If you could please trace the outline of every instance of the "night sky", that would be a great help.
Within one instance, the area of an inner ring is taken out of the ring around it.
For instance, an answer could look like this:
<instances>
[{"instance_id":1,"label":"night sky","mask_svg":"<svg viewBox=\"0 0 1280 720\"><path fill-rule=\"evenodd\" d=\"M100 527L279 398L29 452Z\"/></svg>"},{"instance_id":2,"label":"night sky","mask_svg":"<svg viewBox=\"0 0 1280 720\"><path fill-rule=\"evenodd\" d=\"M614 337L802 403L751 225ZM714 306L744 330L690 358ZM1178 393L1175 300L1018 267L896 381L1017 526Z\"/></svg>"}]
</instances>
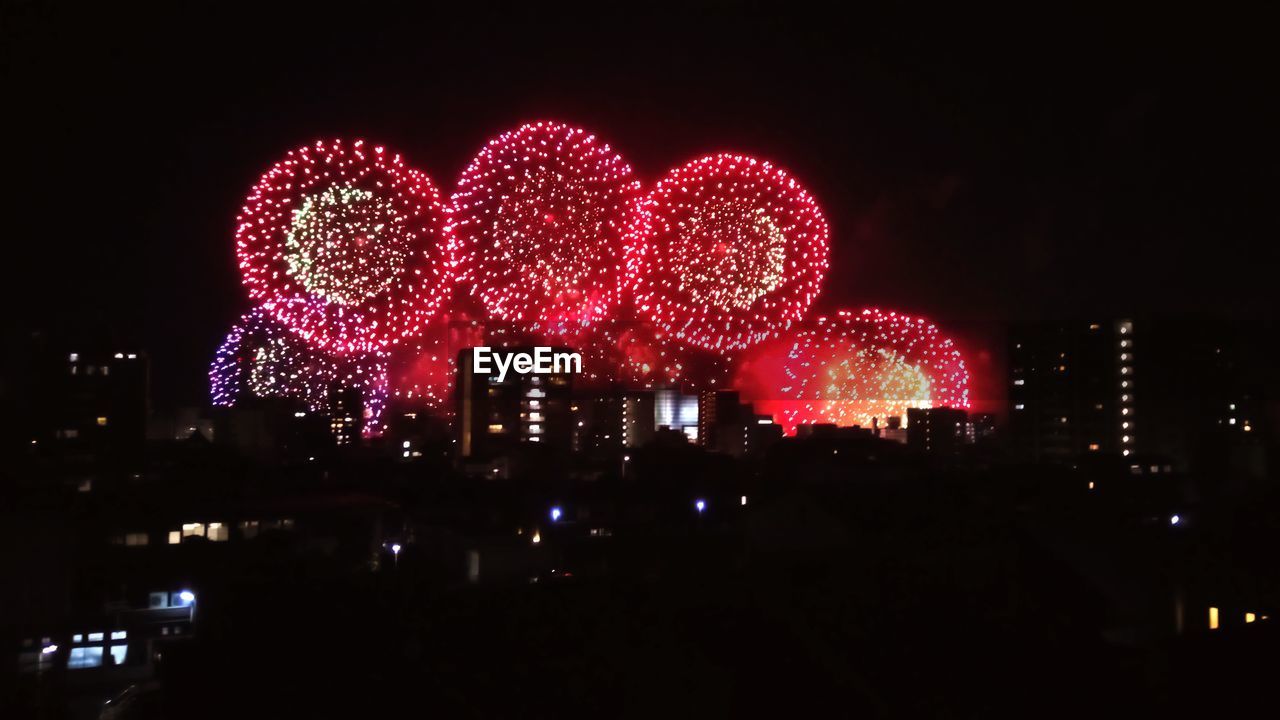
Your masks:
<instances>
[{"instance_id":1,"label":"night sky","mask_svg":"<svg viewBox=\"0 0 1280 720\"><path fill-rule=\"evenodd\" d=\"M646 181L701 153L732 149L775 160L801 179L823 205L833 228L833 263L820 309L877 305L926 315L963 338L976 371L993 377L1002 352L1000 329L1008 320L1087 313L1202 312L1227 314L1273 327L1277 296L1273 277L1276 99L1263 21L1138 15L912 17L906 22L719 4L675 12L605 3L556 16L547 8L515 14L495 9L469 15L308 7L270 18L258 7L230 13L222 3L160 17L117 5L91 10L5 2L0 30L8 186L4 191L12 331L42 327L73 336L90 328L151 351L157 406L204 401L206 364L227 329L249 306L235 267L232 225L243 194L283 151L323 136L361 136L397 149L447 189L488 136L530 119L555 118L591 128L624 155ZM976 388L980 406L999 400L986 379Z\"/></svg>"}]
</instances>

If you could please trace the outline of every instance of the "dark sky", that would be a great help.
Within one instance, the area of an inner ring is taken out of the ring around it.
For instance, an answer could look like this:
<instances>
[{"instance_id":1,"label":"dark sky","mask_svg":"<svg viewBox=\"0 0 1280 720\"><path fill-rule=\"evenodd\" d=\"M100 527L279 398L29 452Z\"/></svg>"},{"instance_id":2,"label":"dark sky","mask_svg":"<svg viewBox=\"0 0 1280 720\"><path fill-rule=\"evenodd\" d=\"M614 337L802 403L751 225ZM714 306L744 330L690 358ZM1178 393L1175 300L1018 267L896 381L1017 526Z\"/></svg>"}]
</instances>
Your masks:
<instances>
[{"instance_id":1,"label":"dark sky","mask_svg":"<svg viewBox=\"0 0 1280 720\"><path fill-rule=\"evenodd\" d=\"M0 30L6 149L10 324L72 333L89 326L151 350L159 404L202 401L206 363L228 327L248 306L235 269L231 227L242 195L281 152L324 135L360 136L395 147L447 189L487 136L528 119L557 118L589 127L617 148L646 180L703 152L733 149L773 159L802 179L824 207L833 228L833 267L820 306L829 309L873 304L925 314L964 337L980 371L983 351L1000 356L1000 329L1008 320L1083 313L1210 312L1273 324L1276 299L1271 196L1276 191L1274 62L1261 18L1138 14L1120 18L1113 9L1075 17L918 15L894 21L803 8L686 3L679 11L605 3L568 10L553 2L519 12L374 9L356 2L345 12L315 4L280 13L216 4L157 15L112 4L95 9L5 1Z\"/></svg>"}]
</instances>

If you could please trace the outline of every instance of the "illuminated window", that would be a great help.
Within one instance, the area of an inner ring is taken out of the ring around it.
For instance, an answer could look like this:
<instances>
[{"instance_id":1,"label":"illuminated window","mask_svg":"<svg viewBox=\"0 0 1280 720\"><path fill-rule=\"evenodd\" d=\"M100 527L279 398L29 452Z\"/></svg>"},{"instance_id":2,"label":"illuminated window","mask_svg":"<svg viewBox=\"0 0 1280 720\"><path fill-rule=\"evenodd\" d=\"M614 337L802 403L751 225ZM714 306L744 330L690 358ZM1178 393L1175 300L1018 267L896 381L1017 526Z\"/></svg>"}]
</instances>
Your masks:
<instances>
[{"instance_id":1,"label":"illuminated window","mask_svg":"<svg viewBox=\"0 0 1280 720\"><path fill-rule=\"evenodd\" d=\"M123 644L110 646L110 655L115 665L123 665L126 659L128 646Z\"/></svg>"},{"instance_id":2,"label":"illuminated window","mask_svg":"<svg viewBox=\"0 0 1280 720\"><path fill-rule=\"evenodd\" d=\"M100 416L96 418L96 422L98 426L106 426L108 423L108 418L105 416Z\"/></svg>"},{"instance_id":3,"label":"illuminated window","mask_svg":"<svg viewBox=\"0 0 1280 720\"><path fill-rule=\"evenodd\" d=\"M79 669L97 667L102 666L103 654L103 647L94 647L72 648L69 655L67 665L68 669Z\"/></svg>"},{"instance_id":4,"label":"illuminated window","mask_svg":"<svg viewBox=\"0 0 1280 720\"><path fill-rule=\"evenodd\" d=\"M147 533L127 533L124 537L124 544L131 547L144 546L149 545L149 537Z\"/></svg>"},{"instance_id":5,"label":"illuminated window","mask_svg":"<svg viewBox=\"0 0 1280 720\"><path fill-rule=\"evenodd\" d=\"M1100 449L1100 445L1097 443L1090 443L1088 447L1090 451L1097 451Z\"/></svg>"},{"instance_id":6,"label":"illuminated window","mask_svg":"<svg viewBox=\"0 0 1280 720\"><path fill-rule=\"evenodd\" d=\"M1210 630L1215 630L1219 628L1219 609L1216 607L1209 607L1208 612L1208 626Z\"/></svg>"},{"instance_id":7,"label":"illuminated window","mask_svg":"<svg viewBox=\"0 0 1280 720\"><path fill-rule=\"evenodd\" d=\"M1248 611L1245 615L1245 623L1251 623L1255 622L1256 618L1256 614Z\"/></svg>"},{"instance_id":8,"label":"illuminated window","mask_svg":"<svg viewBox=\"0 0 1280 720\"><path fill-rule=\"evenodd\" d=\"M488 427L488 431L491 433L502 433L505 427L501 424L490 424Z\"/></svg>"},{"instance_id":9,"label":"illuminated window","mask_svg":"<svg viewBox=\"0 0 1280 720\"><path fill-rule=\"evenodd\" d=\"M205 525L202 523L185 523L182 527L182 537L205 537Z\"/></svg>"},{"instance_id":10,"label":"illuminated window","mask_svg":"<svg viewBox=\"0 0 1280 720\"><path fill-rule=\"evenodd\" d=\"M181 531L176 530L168 532L168 544L180 544L182 536Z\"/></svg>"},{"instance_id":11,"label":"illuminated window","mask_svg":"<svg viewBox=\"0 0 1280 720\"><path fill-rule=\"evenodd\" d=\"M226 542L229 538L229 527L221 523L210 523L208 526L208 540L215 542Z\"/></svg>"}]
</instances>

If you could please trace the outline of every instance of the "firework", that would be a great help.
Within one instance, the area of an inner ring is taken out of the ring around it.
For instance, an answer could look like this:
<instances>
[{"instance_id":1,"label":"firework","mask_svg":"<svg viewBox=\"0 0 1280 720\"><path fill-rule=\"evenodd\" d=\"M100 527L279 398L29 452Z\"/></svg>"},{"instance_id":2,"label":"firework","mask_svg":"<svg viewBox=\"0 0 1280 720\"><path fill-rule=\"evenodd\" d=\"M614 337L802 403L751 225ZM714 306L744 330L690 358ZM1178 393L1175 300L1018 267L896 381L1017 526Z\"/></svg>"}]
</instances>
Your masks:
<instances>
[{"instance_id":1,"label":"firework","mask_svg":"<svg viewBox=\"0 0 1280 720\"><path fill-rule=\"evenodd\" d=\"M429 177L406 166L401 157L379 146L335 140L294 149L262 176L248 196L237 220L236 247L242 278L251 298L306 340L335 354L368 353L380 350L413 333L436 314L452 283L443 231L447 211Z\"/></svg>"},{"instance_id":2,"label":"firework","mask_svg":"<svg viewBox=\"0 0 1280 720\"><path fill-rule=\"evenodd\" d=\"M869 308L858 313L843 311L832 317L819 318L811 327L794 331L752 350L740 365L735 382L745 398L754 402L759 410L771 415L791 435L798 424L825 423L870 427L874 418L883 424L889 416L904 417L908 408L947 407L969 409L969 373L955 344L927 320Z\"/></svg>"},{"instance_id":3,"label":"firework","mask_svg":"<svg viewBox=\"0 0 1280 720\"><path fill-rule=\"evenodd\" d=\"M818 293L828 264L828 226L818 206L809 194L783 170L767 162L740 155L722 154L702 157L670 172L654 186L642 208L632 216L637 225L628 262L637 278L635 305L662 331L684 343L718 352L740 350L772 337L802 318Z\"/></svg>"},{"instance_id":4,"label":"firework","mask_svg":"<svg viewBox=\"0 0 1280 720\"><path fill-rule=\"evenodd\" d=\"M218 350L209 370L212 405L222 407L233 407L252 398L279 398L295 400L314 412L330 412L334 392L343 389L359 389L362 395L366 434L377 434L381 428L380 420L387 394L386 361L381 354L333 356L311 347L268 313L259 309L242 317L240 323L233 327Z\"/></svg>"},{"instance_id":5,"label":"firework","mask_svg":"<svg viewBox=\"0 0 1280 720\"><path fill-rule=\"evenodd\" d=\"M454 251L459 280L469 283L492 319L528 325L551 338L570 339L614 313L623 288L632 282L625 259L629 241L630 218L641 196L640 184L625 161L606 144L584 130L552 122L525 124L490 141L464 171L456 189L448 232Z\"/></svg>"}]
</instances>

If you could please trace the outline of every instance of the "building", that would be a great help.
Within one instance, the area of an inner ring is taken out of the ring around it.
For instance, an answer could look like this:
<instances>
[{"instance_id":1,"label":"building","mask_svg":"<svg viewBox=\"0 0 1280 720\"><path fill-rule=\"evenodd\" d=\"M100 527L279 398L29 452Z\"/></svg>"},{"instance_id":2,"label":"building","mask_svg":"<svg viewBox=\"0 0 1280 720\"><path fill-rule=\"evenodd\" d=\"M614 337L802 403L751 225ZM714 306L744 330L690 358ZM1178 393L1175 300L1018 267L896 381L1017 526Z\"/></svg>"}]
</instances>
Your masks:
<instances>
[{"instance_id":1,"label":"building","mask_svg":"<svg viewBox=\"0 0 1280 720\"><path fill-rule=\"evenodd\" d=\"M496 371L476 373L473 366L473 348L460 351L456 368L456 426L458 453L464 460L486 460L515 453L527 444L539 444L555 451L570 452L574 441L572 401L572 373L538 374L510 371L500 380ZM533 353L533 348L512 347L509 351ZM552 352L570 352L564 348L555 348Z\"/></svg>"},{"instance_id":2,"label":"building","mask_svg":"<svg viewBox=\"0 0 1280 720\"><path fill-rule=\"evenodd\" d=\"M92 463L135 465L139 463L146 438L149 413L149 362L146 353L83 349L76 351L36 351L25 379L28 410L25 418L25 439L36 452Z\"/></svg>"},{"instance_id":3,"label":"building","mask_svg":"<svg viewBox=\"0 0 1280 720\"><path fill-rule=\"evenodd\" d=\"M773 422L772 416L756 414L751 404L742 402L738 390L703 390L698 395L698 424L697 443L708 449L737 457L753 454L764 450L782 437L782 427Z\"/></svg>"},{"instance_id":4,"label":"building","mask_svg":"<svg viewBox=\"0 0 1280 720\"><path fill-rule=\"evenodd\" d=\"M1009 438L1012 449L1030 460L1067 461L1091 454L1108 454L1187 470L1198 461L1201 467L1219 469L1229 455L1239 460L1251 455L1255 473L1259 471L1259 395L1240 335L1225 323L1195 318L1126 318L1044 324L1013 328L1009 341Z\"/></svg>"},{"instance_id":5,"label":"building","mask_svg":"<svg viewBox=\"0 0 1280 720\"><path fill-rule=\"evenodd\" d=\"M1067 460L1089 452L1112 453L1128 456L1136 452L1141 431L1136 399L1140 391L1136 359L1142 351L1138 327L1130 318L1108 321L1077 322L1019 327L1011 332L1009 344L1009 431L1014 449L1035 460Z\"/></svg>"},{"instance_id":6,"label":"building","mask_svg":"<svg viewBox=\"0 0 1280 720\"><path fill-rule=\"evenodd\" d=\"M605 391L576 394L571 409L573 414L572 433L572 446L575 452L619 451L626 448L642 447L652 441L656 429L655 422L654 395L653 391L637 390L623 391Z\"/></svg>"},{"instance_id":7,"label":"building","mask_svg":"<svg viewBox=\"0 0 1280 720\"><path fill-rule=\"evenodd\" d=\"M683 393L679 388L662 388L654 391L655 415L655 424L658 429L665 428L683 432L690 441L697 442L699 429L699 396Z\"/></svg>"},{"instance_id":8,"label":"building","mask_svg":"<svg viewBox=\"0 0 1280 720\"><path fill-rule=\"evenodd\" d=\"M943 408L909 408L907 412L907 446L915 451L938 455L959 455L963 445L968 444L968 415L963 409Z\"/></svg>"},{"instance_id":9,"label":"building","mask_svg":"<svg viewBox=\"0 0 1280 720\"><path fill-rule=\"evenodd\" d=\"M363 435L366 421L363 393L359 388L350 388L336 387L329 390L329 415L330 431L337 446L357 444Z\"/></svg>"}]
</instances>

